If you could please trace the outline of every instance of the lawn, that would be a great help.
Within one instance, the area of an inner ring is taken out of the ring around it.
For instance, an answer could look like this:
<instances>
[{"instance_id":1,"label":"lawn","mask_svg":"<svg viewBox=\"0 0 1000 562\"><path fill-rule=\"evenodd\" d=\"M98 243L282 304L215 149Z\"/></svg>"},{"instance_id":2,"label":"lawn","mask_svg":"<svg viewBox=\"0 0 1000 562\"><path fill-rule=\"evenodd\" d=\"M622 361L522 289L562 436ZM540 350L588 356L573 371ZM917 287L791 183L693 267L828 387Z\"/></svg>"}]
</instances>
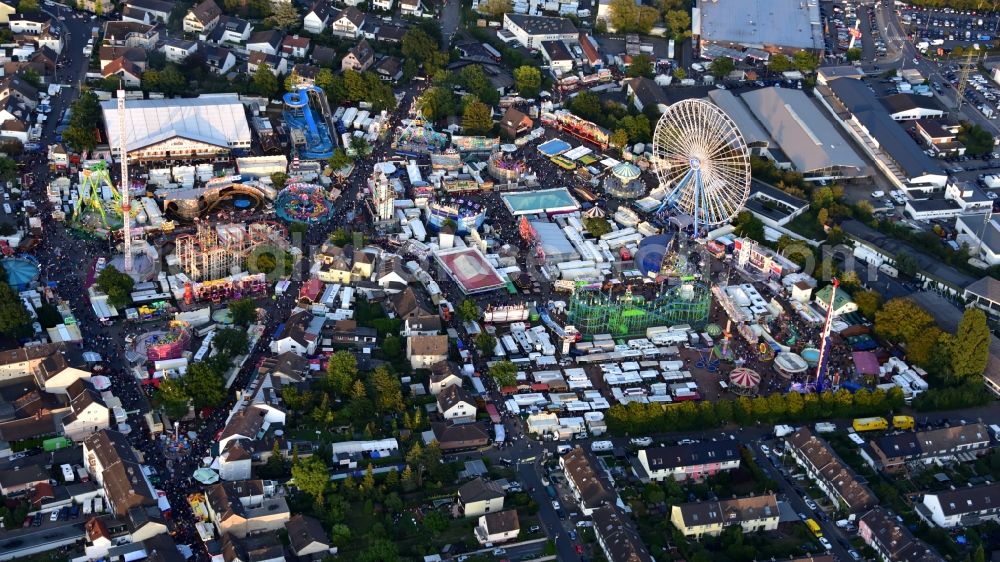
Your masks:
<instances>
[{"instance_id":1,"label":"lawn","mask_svg":"<svg viewBox=\"0 0 1000 562\"><path fill-rule=\"evenodd\" d=\"M812 211L808 211L796 217L786 225L786 228L809 239L821 241L826 238L826 234L816 219L816 215Z\"/></svg>"}]
</instances>

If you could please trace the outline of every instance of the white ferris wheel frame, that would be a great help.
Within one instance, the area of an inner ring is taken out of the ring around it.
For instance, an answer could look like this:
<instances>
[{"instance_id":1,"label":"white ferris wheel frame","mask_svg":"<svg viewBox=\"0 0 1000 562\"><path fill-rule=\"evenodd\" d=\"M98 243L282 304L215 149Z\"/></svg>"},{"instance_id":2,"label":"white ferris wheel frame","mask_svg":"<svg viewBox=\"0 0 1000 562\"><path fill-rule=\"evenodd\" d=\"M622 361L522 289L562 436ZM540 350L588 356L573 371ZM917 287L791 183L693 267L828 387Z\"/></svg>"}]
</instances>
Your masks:
<instances>
[{"instance_id":1,"label":"white ferris wheel frame","mask_svg":"<svg viewBox=\"0 0 1000 562\"><path fill-rule=\"evenodd\" d=\"M669 207L692 217L696 236L700 226L710 227L726 223L733 219L744 206L749 195L751 175L748 147L737 126L722 109L707 101L696 99L688 99L670 105L658 121L653 134L653 166L661 185L669 189L659 210Z\"/></svg>"}]
</instances>

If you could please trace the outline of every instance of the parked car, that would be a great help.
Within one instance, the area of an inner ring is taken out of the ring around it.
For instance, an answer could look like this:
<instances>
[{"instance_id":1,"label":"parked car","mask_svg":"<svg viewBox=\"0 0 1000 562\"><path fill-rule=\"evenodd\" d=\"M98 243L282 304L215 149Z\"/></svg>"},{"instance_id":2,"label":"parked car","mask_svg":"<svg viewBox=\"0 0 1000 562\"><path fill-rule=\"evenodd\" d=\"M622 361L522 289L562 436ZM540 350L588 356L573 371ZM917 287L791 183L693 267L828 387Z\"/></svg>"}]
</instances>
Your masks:
<instances>
[{"instance_id":1,"label":"parked car","mask_svg":"<svg viewBox=\"0 0 1000 562\"><path fill-rule=\"evenodd\" d=\"M819 541L824 548L828 551L832 550L832 544L824 537L819 537Z\"/></svg>"},{"instance_id":2,"label":"parked car","mask_svg":"<svg viewBox=\"0 0 1000 562\"><path fill-rule=\"evenodd\" d=\"M811 509L815 511L818 511L819 509L818 505L812 500L807 498L805 501L806 505Z\"/></svg>"}]
</instances>

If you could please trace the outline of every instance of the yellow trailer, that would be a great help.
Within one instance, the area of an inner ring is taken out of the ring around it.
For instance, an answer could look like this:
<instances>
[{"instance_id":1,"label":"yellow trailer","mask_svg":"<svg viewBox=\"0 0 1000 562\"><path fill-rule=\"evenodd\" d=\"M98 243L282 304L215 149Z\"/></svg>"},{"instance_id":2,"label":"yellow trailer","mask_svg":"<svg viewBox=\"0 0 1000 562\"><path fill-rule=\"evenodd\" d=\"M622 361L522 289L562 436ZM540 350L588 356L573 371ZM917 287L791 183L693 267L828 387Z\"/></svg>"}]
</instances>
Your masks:
<instances>
[{"instance_id":1,"label":"yellow trailer","mask_svg":"<svg viewBox=\"0 0 1000 562\"><path fill-rule=\"evenodd\" d=\"M859 432L866 431L884 430L888 429L889 425L888 421L884 418L880 417L870 417L868 418L862 418L854 419L852 424L855 431Z\"/></svg>"},{"instance_id":2,"label":"yellow trailer","mask_svg":"<svg viewBox=\"0 0 1000 562\"><path fill-rule=\"evenodd\" d=\"M898 430L909 430L915 428L915 422L913 417L909 416L894 416L892 420L893 427Z\"/></svg>"}]
</instances>

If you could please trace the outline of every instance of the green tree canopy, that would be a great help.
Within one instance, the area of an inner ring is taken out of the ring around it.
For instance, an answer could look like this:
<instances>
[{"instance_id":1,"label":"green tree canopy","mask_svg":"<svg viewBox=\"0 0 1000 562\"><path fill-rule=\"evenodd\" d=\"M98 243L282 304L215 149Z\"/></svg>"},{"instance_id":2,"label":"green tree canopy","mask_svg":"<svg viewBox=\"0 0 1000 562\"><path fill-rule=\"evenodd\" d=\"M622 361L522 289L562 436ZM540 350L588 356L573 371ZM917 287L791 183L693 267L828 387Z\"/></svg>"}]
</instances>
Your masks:
<instances>
[{"instance_id":1,"label":"green tree canopy","mask_svg":"<svg viewBox=\"0 0 1000 562\"><path fill-rule=\"evenodd\" d=\"M741 211L734 222L737 234L760 242L764 242L764 225L751 211Z\"/></svg>"},{"instance_id":2,"label":"green tree canopy","mask_svg":"<svg viewBox=\"0 0 1000 562\"><path fill-rule=\"evenodd\" d=\"M401 384L399 378L392 374L386 366L382 365L375 369L371 376L371 385L374 391L375 397L375 405L377 412L384 414L402 412L405 407L402 392Z\"/></svg>"},{"instance_id":3,"label":"green tree canopy","mask_svg":"<svg viewBox=\"0 0 1000 562\"><path fill-rule=\"evenodd\" d=\"M989 357L990 335L985 314L980 308L966 308L955 335L951 340L952 375L959 378L981 377L985 372Z\"/></svg>"},{"instance_id":4,"label":"green tree canopy","mask_svg":"<svg viewBox=\"0 0 1000 562\"><path fill-rule=\"evenodd\" d=\"M290 2L278 2L273 5L272 14L267 21L276 28L287 31L299 27L301 21L300 16L294 3Z\"/></svg>"},{"instance_id":5,"label":"green tree canopy","mask_svg":"<svg viewBox=\"0 0 1000 562\"><path fill-rule=\"evenodd\" d=\"M30 334L32 319L19 295L5 282L0 282L0 333L12 337L23 337Z\"/></svg>"},{"instance_id":6,"label":"green tree canopy","mask_svg":"<svg viewBox=\"0 0 1000 562\"><path fill-rule=\"evenodd\" d=\"M792 69L792 62L786 55L778 53L771 56L768 60L767 67L770 71L778 73L788 71Z\"/></svg>"},{"instance_id":7,"label":"green tree canopy","mask_svg":"<svg viewBox=\"0 0 1000 562\"><path fill-rule=\"evenodd\" d=\"M625 148L629 141L629 136L627 132L623 129L619 128L611 135L610 140L610 144L614 147L620 150Z\"/></svg>"},{"instance_id":8,"label":"green tree canopy","mask_svg":"<svg viewBox=\"0 0 1000 562\"><path fill-rule=\"evenodd\" d=\"M514 70L515 87L521 96L527 98L534 98L540 93L542 82L541 72L537 67L528 65L522 65Z\"/></svg>"},{"instance_id":9,"label":"green tree canopy","mask_svg":"<svg viewBox=\"0 0 1000 562\"><path fill-rule=\"evenodd\" d=\"M318 455L313 455L308 457L300 459L293 463L291 471L295 487L312 497L317 504L323 504L326 491L330 483L330 477L329 470Z\"/></svg>"},{"instance_id":10,"label":"green tree canopy","mask_svg":"<svg viewBox=\"0 0 1000 562\"><path fill-rule=\"evenodd\" d=\"M589 217L584 219L584 225L587 231L596 238L599 238L605 234L611 232L612 228L611 224L606 219L597 217Z\"/></svg>"},{"instance_id":11,"label":"green tree canopy","mask_svg":"<svg viewBox=\"0 0 1000 562\"><path fill-rule=\"evenodd\" d=\"M463 130L471 134L481 135L491 131L493 127L492 111L488 106L480 101L474 101L466 105L463 114L462 122Z\"/></svg>"},{"instance_id":12,"label":"green tree canopy","mask_svg":"<svg viewBox=\"0 0 1000 562\"><path fill-rule=\"evenodd\" d=\"M178 420L184 417L188 413L191 400L180 379L167 377L161 381L154 398L154 403L163 409L164 413L172 420Z\"/></svg>"},{"instance_id":13,"label":"green tree canopy","mask_svg":"<svg viewBox=\"0 0 1000 562\"><path fill-rule=\"evenodd\" d=\"M437 86L432 86L423 92L417 102L417 106L425 118L432 122L440 120L454 114L456 110L456 106L453 93L448 88Z\"/></svg>"},{"instance_id":14,"label":"green tree canopy","mask_svg":"<svg viewBox=\"0 0 1000 562\"><path fill-rule=\"evenodd\" d=\"M459 305L457 312L460 318L464 321L478 321L481 317L481 312L475 301L471 299L464 299Z\"/></svg>"},{"instance_id":15,"label":"green tree canopy","mask_svg":"<svg viewBox=\"0 0 1000 562\"><path fill-rule=\"evenodd\" d=\"M664 20L669 30L671 35L675 40L680 41L690 37L692 33L691 24L691 17L687 9L677 9L675 10L667 10L664 15Z\"/></svg>"},{"instance_id":16,"label":"green tree canopy","mask_svg":"<svg viewBox=\"0 0 1000 562\"><path fill-rule=\"evenodd\" d=\"M353 161L346 153L343 148L337 148L328 161L329 166L334 170L339 170L344 168L351 164Z\"/></svg>"},{"instance_id":17,"label":"green tree canopy","mask_svg":"<svg viewBox=\"0 0 1000 562\"><path fill-rule=\"evenodd\" d=\"M235 328L224 328L216 332L212 340L212 346L219 352L231 357L236 357L247 353L249 341L248 333L244 330Z\"/></svg>"},{"instance_id":18,"label":"green tree canopy","mask_svg":"<svg viewBox=\"0 0 1000 562\"><path fill-rule=\"evenodd\" d=\"M497 341L495 337L484 331L476 336L475 341L476 346L483 355L491 355L496 347Z\"/></svg>"},{"instance_id":19,"label":"green tree canopy","mask_svg":"<svg viewBox=\"0 0 1000 562\"><path fill-rule=\"evenodd\" d=\"M641 77L652 78L655 74L652 60L648 56L639 54L641 55L634 56L626 72L627 77Z\"/></svg>"},{"instance_id":20,"label":"green tree canopy","mask_svg":"<svg viewBox=\"0 0 1000 562\"><path fill-rule=\"evenodd\" d=\"M327 366L327 382L332 391L339 396L347 396L358 377L358 372L357 361L353 354L344 350L336 352L330 356Z\"/></svg>"},{"instance_id":21,"label":"green tree canopy","mask_svg":"<svg viewBox=\"0 0 1000 562\"><path fill-rule=\"evenodd\" d=\"M632 0L611 0L609 4L611 25L617 33L634 33L647 34L660 18L659 10L650 6L640 6Z\"/></svg>"},{"instance_id":22,"label":"green tree canopy","mask_svg":"<svg viewBox=\"0 0 1000 562\"><path fill-rule=\"evenodd\" d=\"M709 73L717 79L723 79L735 70L735 64L731 58L724 56L720 56L713 59L709 67Z\"/></svg>"},{"instance_id":23,"label":"green tree canopy","mask_svg":"<svg viewBox=\"0 0 1000 562\"><path fill-rule=\"evenodd\" d=\"M257 305L253 298L249 297L244 297L229 302L228 307L229 314L231 315L233 324L239 326L247 326L257 320Z\"/></svg>"},{"instance_id":24,"label":"green tree canopy","mask_svg":"<svg viewBox=\"0 0 1000 562\"><path fill-rule=\"evenodd\" d=\"M281 85L278 79L266 64L259 64L257 69L253 77L253 88L256 93L269 99L274 98L280 94Z\"/></svg>"},{"instance_id":25,"label":"green tree canopy","mask_svg":"<svg viewBox=\"0 0 1000 562\"><path fill-rule=\"evenodd\" d=\"M223 404L226 397L225 381L222 372L218 369L218 365L205 361L189 363L186 373L182 379L185 391L192 399L195 408L218 407Z\"/></svg>"},{"instance_id":26,"label":"green tree canopy","mask_svg":"<svg viewBox=\"0 0 1000 562\"><path fill-rule=\"evenodd\" d=\"M494 363L489 369L489 373L498 387L505 387L516 386L517 382L517 368L512 362L504 360Z\"/></svg>"},{"instance_id":27,"label":"green tree canopy","mask_svg":"<svg viewBox=\"0 0 1000 562\"><path fill-rule=\"evenodd\" d=\"M118 308L124 307L131 303L131 295L134 285L134 281L130 276L119 271L113 265L107 265L99 274L96 280L96 284L99 289L108 296L109 303Z\"/></svg>"},{"instance_id":28,"label":"green tree canopy","mask_svg":"<svg viewBox=\"0 0 1000 562\"><path fill-rule=\"evenodd\" d=\"M859 312L869 320L874 320L876 314L881 304L882 297L876 290L864 290L853 294L853 301L857 304Z\"/></svg>"},{"instance_id":29,"label":"green tree canopy","mask_svg":"<svg viewBox=\"0 0 1000 562\"><path fill-rule=\"evenodd\" d=\"M936 325L932 316L913 301L906 298L895 298L887 302L875 316L875 330L877 334L896 342L908 343L914 341L918 334Z\"/></svg>"},{"instance_id":30,"label":"green tree canopy","mask_svg":"<svg viewBox=\"0 0 1000 562\"><path fill-rule=\"evenodd\" d=\"M855 47L856 48L851 48L846 51L846 59L850 62L860 61L862 56L862 49Z\"/></svg>"},{"instance_id":31,"label":"green tree canopy","mask_svg":"<svg viewBox=\"0 0 1000 562\"><path fill-rule=\"evenodd\" d=\"M425 30L419 27L414 27L407 31L402 38L402 53L405 58L412 59L418 64L423 66L426 75L432 76L447 64L449 58L447 53L442 51L436 39L427 34Z\"/></svg>"},{"instance_id":32,"label":"green tree canopy","mask_svg":"<svg viewBox=\"0 0 1000 562\"><path fill-rule=\"evenodd\" d=\"M991 134L978 124L963 123L960 128L957 138L958 141L965 145L967 154L977 156L993 152L994 150L994 139Z\"/></svg>"},{"instance_id":33,"label":"green tree canopy","mask_svg":"<svg viewBox=\"0 0 1000 562\"><path fill-rule=\"evenodd\" d=\"M818 68L819 64L818 58L812 53L804 49L793 54L792 63L796 69L804 73L814 72Z\"/></svg>"}]
</instances>

